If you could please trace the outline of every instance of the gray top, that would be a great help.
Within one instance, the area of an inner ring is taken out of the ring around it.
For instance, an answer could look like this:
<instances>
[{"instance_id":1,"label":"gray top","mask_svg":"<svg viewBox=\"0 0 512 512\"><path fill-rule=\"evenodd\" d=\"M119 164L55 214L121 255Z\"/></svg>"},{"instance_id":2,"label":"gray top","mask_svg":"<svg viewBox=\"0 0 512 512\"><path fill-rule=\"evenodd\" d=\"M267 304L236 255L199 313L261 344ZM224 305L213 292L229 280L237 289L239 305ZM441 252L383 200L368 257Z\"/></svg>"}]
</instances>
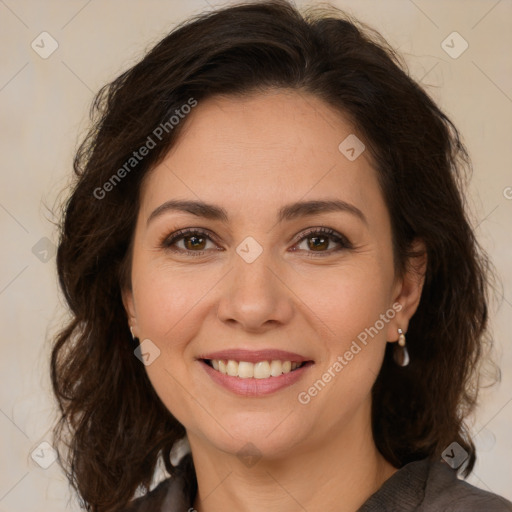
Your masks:
<instances>
[{"instance_id":1,"label":"gray top","mask_svg":"<svg viewBox=\"0 0 512 512\"><path fill-rule=\"evenodd\" d=\"M493 493L482 490L458 478L456 472L443 462L424 459L406 464L396 472L359 508L357 512L512 512L512 503ZM193 506L194 496L186 496L183 490L183 479L178 476L163 481L154 489L146 495L135 500L124 512L188 512Z\"/></svg>"}]
</instances>

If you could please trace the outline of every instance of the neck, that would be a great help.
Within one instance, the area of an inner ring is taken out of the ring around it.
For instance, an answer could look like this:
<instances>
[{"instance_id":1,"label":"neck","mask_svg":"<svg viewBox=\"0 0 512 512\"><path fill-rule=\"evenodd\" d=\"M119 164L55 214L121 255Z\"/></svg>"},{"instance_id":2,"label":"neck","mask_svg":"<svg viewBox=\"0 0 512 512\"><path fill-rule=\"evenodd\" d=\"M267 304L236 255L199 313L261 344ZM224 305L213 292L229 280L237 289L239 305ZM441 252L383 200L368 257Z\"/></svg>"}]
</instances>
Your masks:
<instances>
[{"instance_id":1,"label":"neck","mask_svg":"<svg viewBox=\"0 0 512 512\"><path fill-rule=\"evenodd\" d=\"M198 491L194 506L197 512L224 512L229 509L244 512L269 511L290 512L300 510L336 510L340 512L355 512L397 469L387 462L378 451L374 443L370 423L366 421L366 428L361 428L361 421L353 421L343 429L338 425L318 442L306 449L294 447L286 457L274 458L263 456L256 464L248 467L234 454L227 454L204 445L202 441L189 433L189 440L192 450L198 483ZM368 418L368 413L360 417Z\"/></svg>"}]
</instances>

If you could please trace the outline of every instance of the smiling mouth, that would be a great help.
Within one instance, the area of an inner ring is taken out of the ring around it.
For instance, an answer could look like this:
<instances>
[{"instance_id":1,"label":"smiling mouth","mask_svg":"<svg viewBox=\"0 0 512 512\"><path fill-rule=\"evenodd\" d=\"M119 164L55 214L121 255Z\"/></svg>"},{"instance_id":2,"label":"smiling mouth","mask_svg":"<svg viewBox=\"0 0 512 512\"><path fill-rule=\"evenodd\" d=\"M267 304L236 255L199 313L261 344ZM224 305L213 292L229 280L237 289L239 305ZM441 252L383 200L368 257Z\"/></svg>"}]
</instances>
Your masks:
<instances>
[{"instance_id":1,"label":"smiling mouth","mask_svg":"<svg viewBox=\"0 0 512 512\"><path fill-rule=\"evenodd\" d=\"M297 361L265 360L254 363L245 361L226 360L218 359L202 359L206 364L218 372L222 374L243 379L267 379L271 377L278 377L284 374L293 372L300 368L313 363L312 361Z\"/></svg>"}]
</instances>

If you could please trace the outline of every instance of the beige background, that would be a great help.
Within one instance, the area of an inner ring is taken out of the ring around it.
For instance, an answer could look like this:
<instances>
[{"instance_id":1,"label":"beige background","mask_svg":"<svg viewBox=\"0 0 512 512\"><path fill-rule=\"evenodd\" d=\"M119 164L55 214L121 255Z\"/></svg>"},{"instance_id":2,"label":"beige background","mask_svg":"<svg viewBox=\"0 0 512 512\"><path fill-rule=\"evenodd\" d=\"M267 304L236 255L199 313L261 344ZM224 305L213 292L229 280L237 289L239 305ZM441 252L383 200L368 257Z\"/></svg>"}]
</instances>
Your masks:
<instances>
[{"instance_id":1,"label":"beige background","mask_svg":"<svg viewBox=\"0 0 512 512\"><path fill-rule=\"evenodd\" d=\"M48 359L50 334L61 324L65 311L58 291L51 240L56 241L56 233L45 205L52 206L70 178L73 151L87 124L88 109L94 92L137 60L173 26L193 13L214 8L225 3L212 0L166 0L46 1L0 0L0 32L2 55L0 74L1 141L0 204L1 247L0 288L1 341L0 432L1 437L0 474L0 512L79 510L56 463L43 470L30 455L48 436L53 416L53 403L49 392ZM456 1L394 0L339 0L333 3L380 30L385 37L406 56L412 75L423 82L461 130L473 158L474 174L471 186L471 200L478 237L490 253L502 279L504 298L492 311L497 354L503 373L502 383L484 394L473 427L480 456L469 482L512 499L512 438L509 431L512 420L512 265L512 171L512 61L509 57L512 44L512 0L460 0ZM442 41L455 30L470 44L467 50L455 60L441 48ZM31 42L45 30L58 42L58 49L45 60L31 48ZM35 450L42 462L49 461L50 451Z\"/></svg>"}]
</instances>

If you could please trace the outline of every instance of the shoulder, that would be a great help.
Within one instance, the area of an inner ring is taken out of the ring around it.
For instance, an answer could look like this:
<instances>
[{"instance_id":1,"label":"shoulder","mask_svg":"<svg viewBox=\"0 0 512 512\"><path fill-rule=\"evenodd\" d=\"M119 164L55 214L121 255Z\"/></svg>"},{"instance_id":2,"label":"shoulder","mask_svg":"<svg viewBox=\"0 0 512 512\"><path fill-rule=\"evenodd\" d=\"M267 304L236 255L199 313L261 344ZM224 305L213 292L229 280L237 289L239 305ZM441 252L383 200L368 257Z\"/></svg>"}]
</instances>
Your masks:
<instances>
[{"instance_id":1,"label":"shoulder","mask_svg":"<svg viewBox=\"0 0 512 512\"><path fill-rule=\"evenodd\" d=\"M360 508L357 512L512 512L512 503L499 495L480 489L458 478L456 471L450 468L446 463L436 460L423 459L406 464L392 475Z\"/></svg>"},{"instance_id":2,"label":"shoulder","mask_svg":"<svg viewBox=\"0 0 512 512\"><path fill-rule=\"evenodd\" d=\"M482 511L491 512L512 512L512 503L499 495L493 493L476 487L463 480L458 478L456 472L443 462L438 461L429 463L429 467L428 478L426 482L424 504L428 505L424 510L442 510L448 512L478 512Z\"/></svg>"}]
</instances>

